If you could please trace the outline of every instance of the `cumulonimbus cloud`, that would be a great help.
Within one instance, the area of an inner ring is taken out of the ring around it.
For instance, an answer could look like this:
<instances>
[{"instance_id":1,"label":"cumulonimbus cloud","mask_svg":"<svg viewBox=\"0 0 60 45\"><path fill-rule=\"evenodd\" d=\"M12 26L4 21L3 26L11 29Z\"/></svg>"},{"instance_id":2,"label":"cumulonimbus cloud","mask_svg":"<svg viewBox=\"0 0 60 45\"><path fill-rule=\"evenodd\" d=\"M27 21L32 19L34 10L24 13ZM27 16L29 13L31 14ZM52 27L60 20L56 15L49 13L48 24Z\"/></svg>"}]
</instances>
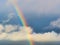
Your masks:
<instances>
[{"instance_id":1,"label":"cumulonimbus cloud","mask_svg":"<svg viewBox=\"0 0 60 45\"><path fill-rule=\"evenodd\" d=\"M8 40L15 41L28 40L27 38L29 37L26 35L30 35L32 40L35 41L60 41L60 34L58 34L52 31L53 32L47 32L43 34L39 33L35 33L31 27L24 27L16 25L4 25L6 26L0 25L0 40ZM4 29L4 33L3 31Z\"/></svg>"}]
</instances>

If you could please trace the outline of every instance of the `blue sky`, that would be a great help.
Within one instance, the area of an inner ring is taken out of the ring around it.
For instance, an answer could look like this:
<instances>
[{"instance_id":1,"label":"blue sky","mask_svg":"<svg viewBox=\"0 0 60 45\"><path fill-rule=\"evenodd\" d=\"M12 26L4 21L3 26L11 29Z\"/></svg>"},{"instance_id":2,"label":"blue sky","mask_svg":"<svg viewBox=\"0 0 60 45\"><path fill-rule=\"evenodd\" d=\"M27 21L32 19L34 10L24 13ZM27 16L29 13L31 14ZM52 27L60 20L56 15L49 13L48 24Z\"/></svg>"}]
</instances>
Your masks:
<instances>
[{"instance_id":1,"label":"blue sky","mask_svg":"<svg viewBox=\"0 0 60 45\"><path fill-rule=\"evenodd\" d=\"M5 40L13 40L14 41L19 40L23 39L21 40L26 40L26 37L27 36L22 36L25 37L25 38L22 38L21 35L25 35L26 33L25 29L27 28L29 30L29 34L32 35L33 40L36 41L43 41L41 40L48 41L53 41L51 40L56 41L60 41L59 38L60 38L60 34L59 35L56 33L60 33L60 4L60 0L17 0L18 5L21 9L24 15L24 17L25 17L28 24L28 27L24 27L21 25L21 21L18 17L18 15L17 15L13 5L11 4L9 0L0 0L0 28L1 32L0 30L1 36L0 40L3 40L5 36L6 38ZM48 35L46 36L49 36L43 39L44 36ZM13 37L12 39L11 37L12 35ZM14 0L11 1L14 2ZM21 34L20 35L20 36L17 35ZM58 37L55 36L58 35ZM38 38L39 35L40 38ZM16 37L18 38L13 38L15 37ZM51 38L50 36L51 34ZM7 35L8 37L6 37ZM44 34L41 34L42 33ZM35 37L37 38L34 38ZM50 39L47 39L48 38Z\"/></svg>"}]
</instances>

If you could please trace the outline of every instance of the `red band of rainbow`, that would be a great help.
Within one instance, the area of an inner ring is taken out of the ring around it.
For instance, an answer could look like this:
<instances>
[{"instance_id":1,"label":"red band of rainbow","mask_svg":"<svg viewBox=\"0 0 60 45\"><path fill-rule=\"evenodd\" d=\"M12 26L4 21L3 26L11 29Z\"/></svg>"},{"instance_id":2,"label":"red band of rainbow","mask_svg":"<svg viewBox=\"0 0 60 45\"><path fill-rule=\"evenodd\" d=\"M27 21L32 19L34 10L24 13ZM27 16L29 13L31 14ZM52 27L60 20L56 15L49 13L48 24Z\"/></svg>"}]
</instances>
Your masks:
<instances>
[{"instance_id":1,"label":"red band of rainbow","mask_svg":"<svg viewBox=\"0 0 60 45\"><path fill-rule=\"evenodd\" d=\"M21 9L19 7L16 1L17 0L13 0L15 1L13 2L12 3L18 15L19 16L22 23L24 27L27 27L27 23L23 14ZM26 29L27 36L29 41L29 45L34 45L32 40L31 36L28 31L30 31Z\"/></svg>"}]
</instances>

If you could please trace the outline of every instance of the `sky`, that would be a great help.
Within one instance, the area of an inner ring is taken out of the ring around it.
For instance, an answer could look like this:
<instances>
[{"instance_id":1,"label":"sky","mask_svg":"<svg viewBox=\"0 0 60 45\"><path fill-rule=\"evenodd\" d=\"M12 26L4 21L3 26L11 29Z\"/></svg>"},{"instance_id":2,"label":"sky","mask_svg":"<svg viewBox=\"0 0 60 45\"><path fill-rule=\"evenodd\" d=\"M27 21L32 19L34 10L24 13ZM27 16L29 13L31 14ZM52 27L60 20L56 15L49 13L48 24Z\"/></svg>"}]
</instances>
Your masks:
<instances>
[{"instance_id":1,"label":"sky","mask_svg":"<svg viewBox=\"0 0 60 45\"><path fill-rule=\"evenodd\" d=\"M21 41L30 40L26 38L28 38L26 31L26 29L29 30L28 33L28 35L30 35L33 41L39 42L42 41L60 41L60 0L16 0L17 3L19 8L21 9L23 14L25 14L22 16L24 16L28 25L27 27L22 26L22 23L17 14L16 10L15 10L13 5L14 1L15 0L11 0L12 3L11 4L9 0L0 0L0 39L1 41L5 40L12 41Z\"/></svg>"}]
</instances>

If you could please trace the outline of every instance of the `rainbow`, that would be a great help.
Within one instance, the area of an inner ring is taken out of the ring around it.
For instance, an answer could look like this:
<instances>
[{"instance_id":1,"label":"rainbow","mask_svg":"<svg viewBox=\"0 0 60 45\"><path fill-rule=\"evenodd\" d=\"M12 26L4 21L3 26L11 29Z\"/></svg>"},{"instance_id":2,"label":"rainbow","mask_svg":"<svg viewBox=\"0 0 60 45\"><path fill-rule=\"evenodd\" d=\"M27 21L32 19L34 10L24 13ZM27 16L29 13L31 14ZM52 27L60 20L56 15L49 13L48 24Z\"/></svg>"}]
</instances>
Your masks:
<instances>
[{"instance_id":1,"label":"rainbow","mask_svg":"<svg viewBox=\"0 0 60 45\"><path fill-rule=\"evenodd\" d=\"M19 7L16 0L14 0L13 5L16 11L16 12L19 17L19 18L21 21L24 27L27 27L27 23L23 14L21 9ZM30 31L26 29L27 37L28 37L29 45L34 45L32 40L31 35L30 36L28 31Z\"/></svg>"}]
</instances>

